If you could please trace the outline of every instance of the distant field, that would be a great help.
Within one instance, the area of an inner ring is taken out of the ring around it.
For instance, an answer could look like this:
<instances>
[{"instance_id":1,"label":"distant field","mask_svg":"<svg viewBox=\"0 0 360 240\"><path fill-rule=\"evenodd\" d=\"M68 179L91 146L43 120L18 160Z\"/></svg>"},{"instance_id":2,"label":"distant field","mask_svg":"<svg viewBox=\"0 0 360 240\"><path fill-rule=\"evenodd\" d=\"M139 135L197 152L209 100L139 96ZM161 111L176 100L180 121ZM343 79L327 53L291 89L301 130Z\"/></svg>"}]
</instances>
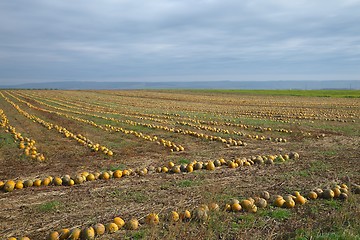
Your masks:
<instances>
[{"instance_id":1,"label":"distant field","mask_svg":"<svg viewBox=\"0 0 360 240\"><path fill-rule=\"evenodd\" d=\"M191 90L189 91L196 92L203 92L226 93L237 94L258 95L282 96L292 96L315 97L324 97L347 98L360 98L360 90L209 90L206 89L202 90Z\"/></svg>"},{"instance_id":2,"label":"distant field","mask_svg":"<svg viewBox=\"0 0 360 240\"><path fill-rule=\"evenodd\" d=\"M96 239L299 239L359 239L360 233L360 152L360 91L259 91L237 90L130 90L122 91L0 90L0 239L28 237L32 239L57 239L68 230L74 235L82 231L82 239L92 239L92 228L100 224L107 225L106 233L97 235Z\"/></svg>"}]
</instances>

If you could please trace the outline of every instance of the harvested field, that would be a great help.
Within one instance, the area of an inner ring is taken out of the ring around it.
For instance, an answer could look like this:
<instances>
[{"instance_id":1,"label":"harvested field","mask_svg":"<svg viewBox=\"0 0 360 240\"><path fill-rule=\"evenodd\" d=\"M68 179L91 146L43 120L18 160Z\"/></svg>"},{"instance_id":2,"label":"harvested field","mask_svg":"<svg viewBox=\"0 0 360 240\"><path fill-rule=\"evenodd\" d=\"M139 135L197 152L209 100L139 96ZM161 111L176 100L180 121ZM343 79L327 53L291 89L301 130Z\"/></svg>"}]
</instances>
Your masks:
<instances>
[{"instance_id":1,"label":"harvested field","mask_svg":"<svg viewBox=\"0 0 360 240\"><path fill-rule=\"evenodd\" d=\"M120 216L126 224L113 233L106 230L104 234L95 236L96 239L331 239L359 239L360 233L360 151L360 91L338 92L333 96L331 91L321 92L323 97L317 97L310 91L293 94L287 92L218 91L152 90L111 91L0 90L0 239L28 237L32 239L48 239L49 234L65 229L85 229L99 223L106 225ZM266 207L261 206L259 198L264 190L270 194ZM321 188L325 193L318 192L317 199L311 200L308 192ZM139 222L139 226L135 231L129 223L135 217ZM281 207L276 205L277 195L282 195L284 202ZM191 215L188 219L182 215L187 209ZM82 239L93 239L90 232L86 238L82 233ZM174 211L180 215L180 219L170 214ZM250 198L250 207L243 201ZM306 197L303 205L299 196ZM235 204L239 199L240 210Z\"/></svg>"}]
</instances>

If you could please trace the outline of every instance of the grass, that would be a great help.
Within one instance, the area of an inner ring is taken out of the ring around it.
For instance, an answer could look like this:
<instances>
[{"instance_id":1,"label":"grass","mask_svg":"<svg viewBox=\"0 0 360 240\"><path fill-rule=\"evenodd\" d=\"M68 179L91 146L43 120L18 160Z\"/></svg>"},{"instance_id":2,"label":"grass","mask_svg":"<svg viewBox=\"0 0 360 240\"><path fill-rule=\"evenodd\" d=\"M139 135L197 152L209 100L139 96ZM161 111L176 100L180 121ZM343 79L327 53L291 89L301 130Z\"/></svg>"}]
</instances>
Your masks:
<instances>
[{"instance_id":1,"label":"grass","mask_svg":"<svg viewBox=\"0 0 360 240\"><path fill-rule=\"evenodd\" d=\"M188 159L184 158L180 158L178 161L178 164L189 164L191 161Z\"/></svg>"},{"instance_id":2,"label":"grass","mask_svg":"<svg viewBox=\"0 0 360 240\"><path fill-rule=\"evenodd\" d=\"M127 165L123 164L118 164L120 165L112 165L108 167L108 171L109 170L113 171L120 170L128 169Z\"/></svg>"},{"instance_id":3,"label":"grass","mask_svg":"<svg viewBox=\"0 0 360 240\"><path fill-rule=\"evenodd\" d=\"M179 187L184 188L189 187L196 186L200 183L198 181L190 180L183 180L179 181L175 184Z\"/></svg>"},{"instance_id":4,"label":"grass","mask_svg":"<svg viewBox=\"0 0 360 240\"><path fill-rule=\"evenodd\" d=\"M266 216L272 218L276 220L283 221L290 218L291 214L291 211L287 209L283 209L279 208L273 209L270 208L260 212L261 217L262 216Z\"/></svg>"},{"instance_id":5,"label":"grass","mask_svg":"<svg viewBox=\"0 0 360 240\"><path fill-rule=\"evenodd\" d=\"M250 95L260 95L281 96L287 96L310 97L320 97L343 98L360 98L360 90L215 90L211 89L211 90L204 89L202 90L187 90L193 92L199 92L208 93L206 92L215 93L235 94Z\"/></svg>"},{"instance_id":6,"label":"grass","mask_svg":"<svg viewBox=\"0 0 360 240\"><path fill-rule=\"evenodd\" d=\"M10 146L14 146L17 144L14 141L14 140L10 133L6 134L4 133L0 133L0 148L1 148L6 146L7 148L10 144ZM0 129L1 131L3 130L1 129Z\"/></svg>"},{"instance_id":7,"label":"grass","mask_svg":"<svg viewBox=\"0 0 360 240\"><path fill-rule=\"evenodd\" d=\"M51 201L38 205L37 209L41 212L49 212L54 211L60 207L61 205L62 204L58 201Z\"/></svg>"},{"instance_id":8,"label":"grass","mask_svg":"<svg viewBox=\"0 0 360 240\"><path fill-rule=\"evenodd\" d=\"M126 191L119 189L117 189L111 192L110 193L111 196L114 197L121 199L125 201L133 201L137 203L143 203L149 200L149 196L141 192L137 191Z\"/></svg>"}]
</instances>

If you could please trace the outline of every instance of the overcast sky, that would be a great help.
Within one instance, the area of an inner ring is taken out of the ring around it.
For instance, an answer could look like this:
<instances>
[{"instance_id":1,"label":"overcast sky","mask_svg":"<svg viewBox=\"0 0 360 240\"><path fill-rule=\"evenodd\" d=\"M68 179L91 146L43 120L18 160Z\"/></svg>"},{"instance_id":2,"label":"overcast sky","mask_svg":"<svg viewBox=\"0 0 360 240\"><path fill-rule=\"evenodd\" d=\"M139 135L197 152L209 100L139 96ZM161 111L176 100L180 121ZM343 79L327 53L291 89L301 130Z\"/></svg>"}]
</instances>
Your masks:
<instances>
[{"instance_id":1,"label":"overcast sky","mask_svg":"<svg viewBox=\"0 0 360 240\"><path fill-rule=\"evenodd\" d=\"M75 80L86 81L157 81L250 80L360 80L360 0L299 0L295 1L283 0L139 0L30 0L2 0L0 4L0 84Z\"/></svg>"}]
</instances>

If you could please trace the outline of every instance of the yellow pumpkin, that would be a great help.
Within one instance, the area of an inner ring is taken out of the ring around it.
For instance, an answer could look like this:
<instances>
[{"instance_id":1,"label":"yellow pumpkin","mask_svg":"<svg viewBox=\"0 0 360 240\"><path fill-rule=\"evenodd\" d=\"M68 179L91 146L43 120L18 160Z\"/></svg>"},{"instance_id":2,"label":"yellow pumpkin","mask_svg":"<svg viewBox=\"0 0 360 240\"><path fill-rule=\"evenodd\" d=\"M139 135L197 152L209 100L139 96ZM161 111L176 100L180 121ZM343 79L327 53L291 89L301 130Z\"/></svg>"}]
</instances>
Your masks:
<instances>
[{"instance_id":1,"label":"yellow pumpkin","mask_svg":"<svg viewBox=\"0 0 360 240\"><path fill-rule=\"evenodd\" d=\"M210 161L209 161L206 166L206 169L210 171L216 170L215 169L215 167L214 162Z\"/></svg>"},{"instance_id":2,"label":"yellow pumpkin","mask_svg":"<svg viewBox=\"0 0 360 240\"><path fill-rule=\"evenodd\" d=\"M169 220L172 222L176 222L179 221L180 217L178 213L176 211L172 211L170 214Z\"/></svg>"},{"instance_id":3,"label":"yellow pumpkin","mask_svg":"<svg viewBox=\"0 0 360 240\"><path fill-rule=\"evenodd\" d=\"M91 173L87 175L86 178L87 181L91 181L95 180L95 178L94 174L91 174Z\"/></svg>"},{"instance_id":4,"label":"yellow pumpkin","mask_svg":"<svg viewBox=\"0 0 360 240\"><path fill-rule=\"evenodd\" d=\"M131 220L127 222L126 227L128 230L137 230L139 227L139 223L137 219L133 218Z\"/></svg>"},{"instance_id":5,"label":"yellow pumpkin","mask_svg":"<svg viewBox=\"0 0 360 240\"><path fill-rule=\"evenodd\" d=\"M242 199L241 204L242 208L244 208L244 210L249 211L251 210L254 204L249 200L247 199L243 200Z\"/></svg>"},{"instance_id":6,"label":"yellow pumpkin","mask_svg":"<svg viewBox=\"0 0 360 240\"><path fill-rule=\"evenodd\" d=\"M47 186L51 183L51 179L47 178L44 178L41 183L41 185L46 186Z\"/></svg>"},{"instance_id":7,"label":"yellow pumpkin","mask_svg":"<svg viewBox=\"0 0 360 240\"><path fill-rule=\"evenodd\" d=\"M231 210L235 212L238 212L242 210L242 208L240 204L239 203L235 203L231 205Z\"/></svg>"},{"instance_id":8,"label":"yellow pumpkin","mask_svg":"<svg viewBox=\"0 0 360 240\"><path fill-rule=\"evenodd\" d=\"M305 204L307 200L306 199L306 198L302 196L300 195L301 194L297 195L295 199L295 203L301 205Z\"/></svg>"},{"instance_id":9,"label":"yellow pumpkin","mask_svg":"<svg viewBox=\"0 0 360 240\"><path fill-rule=\"evenodd\" d=\"M48 240L58 240L59 238L59 233L56 231L51 232L48 236L47 239Z\"/></svg>"},{"instance_id":10,"label":"yellow pumpkin","mask_svg":"<svg viewBox=\"0 0 360 240\"><path fill-rule=\"evenodd\" d=\"M122 176L122 171L121 170L117 170L113 173L113 177L116 178L121 178Z\"/></svg>"},{"instance_id":11,"label":"yellow pumpkin","mask_svg":"<svg viewBox=\"0 0 360 240\"><path fill-rule=\"evenodd\" d=\"M93 227L97 237L98 236L99 236L104 234L106 229L105 230L105 226L103 224L99 223L98 223L93 226L95 227Z\"/></svg>"},{"instance_id":12,"label":"yellow pumpkin","mask_svg":"<svg viewBox=\"0 0 360 240\"><path fill-rule=\"evenodd\" d=\"M4 186L3 185L3 190L6 192L12 192L14 190L15 186L16 183L12 180L8 180L8 182L7 180Z\"/></svg>"},{"instance_id":13,"label":"yellow pumpkin","mask_svg":"<svg viewBox=\"0 0 360 240\"><path fill-rule=\"evenodd\" d=\"M107 180L110 178L110 174L109 173L105 171L106 172L102 172L99 177L100 179Z\"/></svg>"},{"instance_id":14,"label":"yellow pumpkin","mask_svg":"<svg viewBox=\"0 0 360 240\"><path fill-rule=\"evenodd\" d=\"M191 215L190 211L186 210L182 213L180 213L180 219L183 221L189 221L191 219Z\"/></svg>"},{"instance_id":15,"label":"yellow pumpkin","mask_svg":"<svg viewBox=\"0 0 360 240\"><path fill-rule=\"evenodd\" d=\"M113 222L106 224L105 229L106 227L106 231L109 233L114 233L118 231L118 229L119 229L117 224Z\"/></svg>"},{"instance_id":16,"label":"yellow pumpkin","mask_svg":"<svg viewBox=\"0 0 360 240\"><path fill-rule=\"evenodd\" d=\"M70 233L69 237L68 239L72 240L76 240L80 239L81 230L79 228L75 228L71 230Z\"/></svg>"},{"instance_id":17,"label":"yellow pumpkin","mask_svg":"<svg viewBox=\"0 0 360 240\"><path fill-rule=\"evenodd\" d=\"M42 182L41 179L37 179L33 182L33 186L38 187L40 187Z\"/></svg>"},{"instance_id":18,"label":"yellow pumpkin","mask_svg":"<svg viewBox=\"0 0 360 240\"><path fill-rule=\"evenodd\" d=\"M93 228L91 227L87 227L83 229L82 228L81 235L81 240L94 240L95 238L95 232Z\"/></svg>"},{"instance_id":19,"label":"yellow pumpkin","mask_svg":"<svg viewBox=\"0 0 360 240\"><path fill-rule=\"evenodd\" d=\"M69 238L70 234L70 230L66 228L62 229L58 231L59 235L59 240L64 240Z\"/></svg>"},{"instance_id":20,"label":"yellow pumpkin","mask_svg":"<svg viewBox=\"0 0 360 240\"><path fill-rule=\"evenodd\" d=\"M4 187L5 183L2 181L0 181L0 190Z\"/></svg>"},{"instance_id":21,"label":"yellow pumpkin","mask_svg":"<svg viewBox=\"0 0 360 240\"><path fill-rule=\"evenodd\" d=\"M15 188L18 189L22 189L23 187L23 181L19 180L18 180L15 185Z\"/></svg>"},{"instance_id":22,"label":"yellow pumpkin","mask_svg":"<svg viewBox=\"0 0 360 240\"><path fill-rule=\"evenodd\" d=\"M186 168L187 172L193 172L193 165L189 164L188 164Z\"/></svg>"},{"instance_id":23,"label":"yellow pumpkin","mask_svg":"<svg viewBox=\"0 0 360 240\"><path fill-rule=\"evenodd\" d=\"M159 224L159 218L158 214L154 213L149 213L151 214L148 214L145 220L146 223L150 225L155 225Z\"/></svg>"},{"instance_id":24,"label":"yellow pumpkin","mask_svg":"<svg viewBox=\"0 0 360 240\"><path fill-rule=\"evenodd\" d=\"M18 240L30 240L30 238L25 236L26 237L22 237Z\"/></svg>"},{"instance_id":25,"label":"yellow pumpkin","mask_svg":"<svg viewBox=\"0 0 360 240\"><path fill-rule=\"evenodd\" d=\"M310 191L312 192L309 192L308 197L309 199L314 200L318 198L318 194L314 191Z\"/></svg>"},{"instance_id":26,"label":"yellow pumpkin","mask_svg":"<svg viewBox=\"0 0 360 240\"><path fill-rule=\"evenodd\" d=\"M118 227L119 229L123 227L125 225L125 221L121 218L119 217L115 217L113 221Z\"/></svg>"},{"instance_id":27,"label":"yellow pumpkin","mask_svg":"<svg viewBox=\"0 0 360 240\"><path fill-rule=\"evenodd\" d=\"M281 196L277 196L274 201L274 205L277 207L282 207L284 205L285 201L283 197Z\"/></svg>"},{"instance_id":28,"label":"yellow pumpkin","mask_svg":"<svg viewBox=\"0 0 360 240\"><path fill-rule=\"evenodd\" d=\"M55 177L53 181L54 185L57 186L61 186L62 184L62 179L59 177Z\"/></svg>"}]
</instances>

